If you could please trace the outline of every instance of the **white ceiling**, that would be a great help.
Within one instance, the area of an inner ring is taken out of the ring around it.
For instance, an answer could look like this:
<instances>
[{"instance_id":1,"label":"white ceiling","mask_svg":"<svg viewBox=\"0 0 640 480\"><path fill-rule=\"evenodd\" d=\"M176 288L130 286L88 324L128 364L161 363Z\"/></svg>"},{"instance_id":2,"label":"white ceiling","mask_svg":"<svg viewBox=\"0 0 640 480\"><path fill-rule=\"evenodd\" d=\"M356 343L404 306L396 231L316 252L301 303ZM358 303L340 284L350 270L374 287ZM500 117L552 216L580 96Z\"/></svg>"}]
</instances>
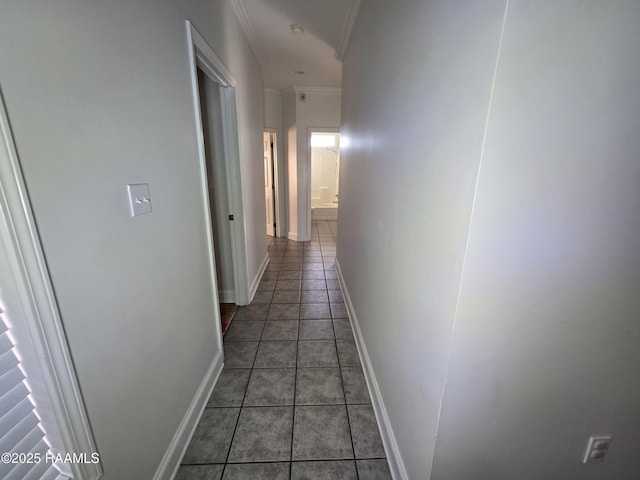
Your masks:
<instances>
[{"instance_id":1,"label":"white ceiling","mask_svg":"<svg viewBox=\"0 0 640 480\"><path fill-rule=\"evenodd\" d=\"M283 89L293 86L341 87L341 61L361 0L231 0L231 4L263 69L263 79L265 87ZM290 27L294 24L301 25L305 30L304 34L299 36L293 35ZM304 76L293 72L299 70L305 71Z\"/></svg>"}]
</instances>

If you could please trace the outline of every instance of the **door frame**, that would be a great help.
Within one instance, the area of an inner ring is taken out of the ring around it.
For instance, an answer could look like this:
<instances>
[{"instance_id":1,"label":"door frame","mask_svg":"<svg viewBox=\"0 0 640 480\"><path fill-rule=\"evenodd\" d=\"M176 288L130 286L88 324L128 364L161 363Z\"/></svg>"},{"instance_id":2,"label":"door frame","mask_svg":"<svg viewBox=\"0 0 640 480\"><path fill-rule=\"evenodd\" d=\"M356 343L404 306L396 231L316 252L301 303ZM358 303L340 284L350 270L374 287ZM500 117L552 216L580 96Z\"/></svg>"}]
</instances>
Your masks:
<instances>
[{"instance_id":1,"label":"door frame","mask_svg":"<svg viewBox=\"0 0 640 480\"><path fill-rule=\"evenodd\" d=\"M307 175L307 209L306 207L307 215L307 238L311 239L311 226L312 222L311 215L312 179L311 160L312 151L311 140L312 132L325 133L340 133L340 127L308 127L307 132L307 160L306 165L308 174Z\"/></svg>"},{"instance_id":2,"label":"door frame","mask_svg":"<svg viewBox=\"0 0 640 480\"><path fill-rule=\"evenodd\" d=\"M274 136L274 143L272 159L274 170L274 180L275 190L274 194L275 198L275 218L276 226L275 237L286 237L286 232L283 223L284 214L282 206L282 197L280 189L281 185L281 175L282 171L280 161L281 157L279 144L280 140L280 136L279 129L271 128L264 128L264 132L268 133Z\"/></svg>"},{"instance_id":3,"label":"door frame","mask_svg":"<svg viewBox=\"0 0 640 480\"><path fill-rule=\"evenodd\" d=\"M205 226L208 235L207 239L214 304L219 302L218 295L213 236L208 190L208 183L204 139L198 85L198 68L219 86L222 123L222 138L228 195L229 215L233 215L234 220L230 222L230 227L234 276L235 304L244 305L250 303L250 293L248 276L246 238L243 204L238 131L236 90L237 82L231 73L190 21L186 20L189 51L189 58L198 148L199 165ZM215 320L220 325L220 312L214 312ZM221 334L217 340L222 349Z\"/></svg>"},{"instance_id":4,"label":"door frame","mask_svg":"<svg viewBox=\"0 0 640 480\"><path fill-rule=\"evenodd\" d=\"M4 103L0 93L0 248L4 249L8 261L23 313L20 323L25 325L31 343L24 343L25 348L32 350L35 359L32 364L38 372L50 405L47 411L53 415L63 447L67 452L98 452L94 439L62 322L59 308L37 228ZM101 464L83 463L72 463L68 465L74 478L92 480L100 478L103 473Z\"/></svg>"}]
</instances>

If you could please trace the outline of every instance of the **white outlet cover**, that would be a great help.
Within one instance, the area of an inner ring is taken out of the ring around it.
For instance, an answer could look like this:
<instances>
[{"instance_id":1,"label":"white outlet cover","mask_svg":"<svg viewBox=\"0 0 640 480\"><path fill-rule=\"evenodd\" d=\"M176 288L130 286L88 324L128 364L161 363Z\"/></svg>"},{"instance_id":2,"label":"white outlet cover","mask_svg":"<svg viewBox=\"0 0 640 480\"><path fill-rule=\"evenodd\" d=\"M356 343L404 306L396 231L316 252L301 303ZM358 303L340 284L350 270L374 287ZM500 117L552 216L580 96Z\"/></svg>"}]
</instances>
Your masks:
<instances>
[{"instance_id":1,"label":"white outlet cover","mask_svg":"<svg viewBox=\"0 0 640 480\"><path fill-rule=\"evenodd\" d=\"M583 463L602 462L609 448L612 437L609 435L593 435L589 437L587 446L583 458Z\"/></svg>"},{"instance_id":2,"label":"white outlet cover","mask_svg":"<svg viewBox=\"0 0 640 480\"><path fill-rule=\"evenodd\" d=\"M151 197L150 197L148 184L144 183L142 184L128 184L127 187L129 197L130 211L132 217L149 213L152 211Z\"/></svg>"}]
</instances>

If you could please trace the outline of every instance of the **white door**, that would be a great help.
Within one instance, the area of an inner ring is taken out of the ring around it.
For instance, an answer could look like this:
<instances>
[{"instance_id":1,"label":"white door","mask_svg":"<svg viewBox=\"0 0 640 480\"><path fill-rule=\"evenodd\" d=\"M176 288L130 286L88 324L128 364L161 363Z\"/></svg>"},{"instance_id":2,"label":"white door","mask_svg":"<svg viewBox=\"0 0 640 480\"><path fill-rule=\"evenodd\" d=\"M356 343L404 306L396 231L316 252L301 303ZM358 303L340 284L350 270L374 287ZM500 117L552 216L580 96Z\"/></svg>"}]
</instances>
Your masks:
<instances>
[{"instance_id":1,"label":"white door","mask_svg":"<svg viewBox=\"0 0 640 480\"><path fill-rule=\"evenodd\" d=\"M264 132L264 158L265 196L266 218L266 233L270 236L275 236L274 193L274 186L272 145L271 134L267 132Z\"/></svg>"}]
</instances>

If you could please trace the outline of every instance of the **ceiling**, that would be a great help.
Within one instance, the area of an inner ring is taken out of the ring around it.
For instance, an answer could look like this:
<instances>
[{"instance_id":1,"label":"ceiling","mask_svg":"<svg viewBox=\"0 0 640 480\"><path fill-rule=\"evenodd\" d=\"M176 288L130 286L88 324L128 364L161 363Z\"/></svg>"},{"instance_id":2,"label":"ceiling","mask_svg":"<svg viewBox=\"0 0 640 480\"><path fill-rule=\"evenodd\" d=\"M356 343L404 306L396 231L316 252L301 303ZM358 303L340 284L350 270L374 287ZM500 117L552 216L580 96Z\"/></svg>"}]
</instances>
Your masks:
<instances>
[{"instance_id":1,"label":"ceiling","mask_svg":"<svg viewBox=\"0 0 640 480\"><path fill-rule=\"evenodd\" d=\"M341 62L361 0L229 0L263 69L263 79L265 87L283 89L294 86L341 87ZM291 25L301 25L304 29L303 35L293 35ZM296 73L301 71L305 74Z\"/></svg>"}]
</instances>

